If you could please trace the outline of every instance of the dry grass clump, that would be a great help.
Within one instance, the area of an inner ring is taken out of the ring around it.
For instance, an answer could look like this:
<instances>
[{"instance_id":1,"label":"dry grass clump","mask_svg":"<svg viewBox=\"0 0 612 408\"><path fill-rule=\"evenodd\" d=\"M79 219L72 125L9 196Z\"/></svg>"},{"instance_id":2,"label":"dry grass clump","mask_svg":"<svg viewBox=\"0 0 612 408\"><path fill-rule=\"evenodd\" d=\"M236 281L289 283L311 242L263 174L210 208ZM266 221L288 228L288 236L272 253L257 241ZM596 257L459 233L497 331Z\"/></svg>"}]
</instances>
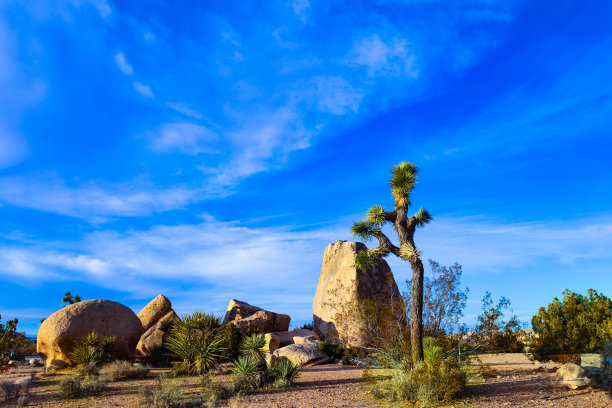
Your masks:
<instances>
[{"instance_id":1,"label":"dry grass clump","mask_svg":"<svg viewBox=\"0 0 612 408\"><path fill-rule=\"evenodd\" d=\"M126 361L114 361L103 366L100 370L100 374L112 381L135 379L141 379L146 378L150 370L148 367L142 366L134 366L130 363Z\"/></svg>"},{"instance_id":2,"label":"dry grass clump","mask_svg":"<svg viewBox=\"0 0 612 408\"><path fill-rule=\"evenodd\" d=\"M4 380L0 382L0 396L2 396L5 401L16 398L25 393L27 393L28 386L26 384L22 384L16 383L12 380Z\"/></svg>"},{"instance_id":3,"label":"dry grass clump","mask_svg":"<svg viewBox=\"0 0 612 408\"><path fill-rule=\"evenodd\" d=\"M143 406L157 408L169 408L182 407L183 392L180 385L176 379L169 379L164 376L160 376L154 386L145 386L140 388L139 393L140 401Z\"/></svg>"},{"instance_id":4,"label":"dry grass clump","mask_svg":"<svg viewBox=\"0 0 612 408\"><path fill-rule=\"evenodd\" d=\"M59 383L59 393L63 398L72 399L93 396L101 394L106 388L106 381L100 379L94 378L82 379L84 378L76 376L78 377L69 377L62 379Z\"/></svg>"}]
</instances>

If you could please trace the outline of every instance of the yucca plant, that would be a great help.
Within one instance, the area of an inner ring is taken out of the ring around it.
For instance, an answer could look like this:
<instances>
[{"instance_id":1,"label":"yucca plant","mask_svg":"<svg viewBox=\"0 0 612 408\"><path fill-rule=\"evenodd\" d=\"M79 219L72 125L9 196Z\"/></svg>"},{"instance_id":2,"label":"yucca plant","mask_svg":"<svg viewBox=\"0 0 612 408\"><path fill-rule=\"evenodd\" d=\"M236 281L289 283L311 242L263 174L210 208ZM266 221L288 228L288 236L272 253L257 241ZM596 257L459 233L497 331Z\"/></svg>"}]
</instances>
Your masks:
<instances>
[{"instance_id":1,"label":"yucca plant","mask_svg":"<svg viewBox=\"0 0 612 408\"><path fill-rule=\"evenodd\" d=\"M423 207L412 216L407 215L411 204L410 195L417 182L418 169L413 163L403 162L394 167L391 172L391 178L389 183L394 200L394 211L387 212L383 207L377 205L373 206L368 210L366 219L359 222L354 222L351 229L354 236L367 242L372 236L380 242L378 248L358 252L355 257L356 266L365 272L378 265L381 259L387 256L391 253L410 263L413 272L411 296L411 319L410 324L411 336L412 358L415 363L423 360L423 347L422 342L423 326L422 321L424 268L418 251L414 243L414 235L416 228L422 227L432 221L432 216ZM387 223L392 223L399 239L399 247L394 245L382 231L381 227Z\"/></svg>"},{"instance_id":2,"label":"yucca plant","mask_svg":"<svg viewBox=\"0 0 612 408\"><path fill-rule=\"evenodd\" d=\"M252 356L240 356L232 362L232 370L231 368L234 383L238 384L240 389L245 390L259 388L263 386L265 382L264 369L260 360Z\"/></svg>"},{"instance_id":3,"label":"yucca plant","mask_svg":"<svg viewBox=\"0 0 612 408\"><path fill-rule=\"evenodd\" d=\"M224 342L222 338L218 336L217 330L220 326L220 319L214 315L197 312L193 314L185 316L182 320L175 321L166 340L165 345L171 355L179 359L173 367L175 374L180 374L199 375L205 373L215 366L224 353L225 349Z\"/></svg>"},{"instance_id":4,"label":"yucca plant","mask_svg":"<svg viewBox=\"0 0 612 408\"><path fill-rule=\"evenodd\" d=\"M265 358L265 354L264 349L266 342L264 334L259 333L255 333L250 335L243 338L241 344L241 353L246 356L251 357L257 361L263 361Z\"/></svg>"},{"instance_id":5,"label":"yucca plant","mask_svg":"<svg viewBox=\"0 0 612 408\"><path fill-rule=\"evenodd\" d=\"M116 344L116 340L114 337L106 336L102 336L92 332L80 340L80 341L69 355L70 360L74 363L78 365L96 364L112 360Z\"/></svg>"},{"instance_id":6,"label":"yucca plant","mask_svg":"<svg viewBox=\"0 0 612 408\"><path fill-rule=\"evenodd\" d=\"M269 369L272 373L272 378L274 378L274 386L278 388L284 388L292 386L300 374L300 370L298 365L292 363L289 359L285 358L281 358L273 364L273 366Z\"/></svg>"},{"instance_id":7,"label":"yucca plant","mask_svg":"<svg viewBox=\"0 0 612 408\"><path fill-rule=\"evenodd\" d=\"M426 337L423 341L424 360L426 364L430 367L432 367L440 364L443 358L443 352L442 348L437 345L437 340L431 337Z\"/></svg>"}]
</instances>

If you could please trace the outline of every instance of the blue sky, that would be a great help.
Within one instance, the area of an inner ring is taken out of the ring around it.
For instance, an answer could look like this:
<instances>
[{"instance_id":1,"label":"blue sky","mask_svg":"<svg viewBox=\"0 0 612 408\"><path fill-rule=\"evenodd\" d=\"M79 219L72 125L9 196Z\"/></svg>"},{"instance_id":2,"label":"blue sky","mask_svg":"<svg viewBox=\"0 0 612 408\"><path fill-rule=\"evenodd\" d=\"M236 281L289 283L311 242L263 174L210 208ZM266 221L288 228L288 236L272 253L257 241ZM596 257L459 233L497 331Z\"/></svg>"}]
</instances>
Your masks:
<instances>
[{"instance_id":1,"label":"blue sky","mask_svg":"<svg viewBox=\"0 0 612 408\"><path fill-rule=\"evenodd\" d=\"M421 0L352 2L305 0L257 2L151 1L146 3L105 0L0 0L0 312L3 319L19 317L21 329L35 335L41 318L60 308L63 292L120 301L137 311L160 292L169 296L180 314L196 310L223 313L231 297L291 315L295 324L311 320L312 303L326 244L350 237L350 226L372 203L392 207L388 184L389 168L401 161L413 161L422 171L412 199L416 207L426 206L435 221L417 233L416 242L424 258L463 265L465 285L471 288L465 322L472 323L485 290L509 297L518 316L525 321L566 288L584 293L590 287L612 296L612 165L612 77L612 6L609 2L474 0L448 2ZM408 265L389 259L400 289L411 273Z\"/></svg>"}]
</instances>

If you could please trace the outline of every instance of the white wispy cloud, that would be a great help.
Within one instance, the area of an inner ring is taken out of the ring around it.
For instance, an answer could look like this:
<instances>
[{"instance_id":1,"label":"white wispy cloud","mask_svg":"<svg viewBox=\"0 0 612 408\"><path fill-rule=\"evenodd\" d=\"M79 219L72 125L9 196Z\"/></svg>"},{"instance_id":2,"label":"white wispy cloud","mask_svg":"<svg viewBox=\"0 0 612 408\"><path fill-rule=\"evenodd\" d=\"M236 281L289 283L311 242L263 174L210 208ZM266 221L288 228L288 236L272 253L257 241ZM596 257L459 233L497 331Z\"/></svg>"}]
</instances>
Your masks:
<instances>
[{"instance_id":1,"label":"white wispy cloud","mask_svg":"<svg viewBox=\"0 0 612 408\"><path fill-rule=\"evenodd\" d=\"M149 98L154 98L154 94L151 89L149 85L146 85L136 80L133 84L134 88L138 93L144 97Z\"/></svg>"},{"instance_id":2,"label":"white wispy cloud","mask_svg":"<svg viewBox=\"0 0 612 408\"><path fill-rule=\"evenodd\" d=\"M377 33L371 35L356 42L346 61L350 65L362 66L366 68L369 76L402 76L415 79L418 75L418 68L416 64L416 55L411 51L407 40L402 38L392 38L384 42Z\"/></svg>"},{"instance_id":3,"label":"white wispy cloud","mask_svg":"<svg viewBox=\"0 0 612 408\"><path fill-rule=\"evenodd\" d=\"M55 174L39 174L26 176L8 176L0 178L0 203L49 212L90 220L103 221L108 217L123 216L146 216L157 212L184 207L197 198L198 191L179 186L167 189L158 189L149 182L145 181L135 181L123 183L112 183L96 181L91 181L76 185L69 185Z\"/></svg>"},{"instance_id":4,"label":"white wispy cloud","mask_svg":"<svg viewBox=\"0 0 612 408\"><path fill-rule=\"evenodd\" d=\"M200 113L190 108L184 104L179 102L171 102L167 103L167 107L168 106L174 110L187 116L195 119L200 120L204 119L203 115Z\"/></svg>"},{"instance_id":5,"label":"white wispy cloud","mask_svg":"<svg viewBox=\"0 0 612 408\"><path fill-rule=\"evenodd\" d=\"M219 136L208 128L200 125L184 122L180 123L169 123L161 125L156 131L152 133L150 145L152 149L161 152L167 152L178 151L193 155L201 153L218 153L218 149L214 143L219 140Z\"/></svg>"},{"instance_id":6,"label":"white wispy cloud","mask_svg":"<svg viewBox=\"0 0 612 408\"><path fill-rule=\"evenodd\" d=\"M0 169L8 167L20 162L25 158L28 150L28 145L24 138L17 135L4 129L0 121Z\"/></svg>"},{"instance_id":7,"label":"white wispy cloud","mask_svg":"<svg viewBox=\"0 0 612 408\"><path fill-rule=\"evenodd\" d=\"M115 61L117 65L122 72L127 75L132 75L133 73L133 67L128 63L126 58L123 52L120 51L115 54Z\"/></svg>"}]
</instances>

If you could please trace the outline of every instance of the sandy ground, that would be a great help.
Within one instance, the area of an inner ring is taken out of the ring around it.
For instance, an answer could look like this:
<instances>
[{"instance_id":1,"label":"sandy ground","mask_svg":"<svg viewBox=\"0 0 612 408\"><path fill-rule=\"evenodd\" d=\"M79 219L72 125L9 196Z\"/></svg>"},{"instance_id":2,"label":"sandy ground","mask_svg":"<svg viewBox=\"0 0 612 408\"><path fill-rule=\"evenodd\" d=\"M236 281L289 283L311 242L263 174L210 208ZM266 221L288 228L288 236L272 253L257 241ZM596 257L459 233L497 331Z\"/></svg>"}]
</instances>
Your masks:
<instances>
[{"instance_id":1,"label":"sandy ground","mask_svg":"<svg viewBox=\"0 0 612 408\"><path fill-rule=\"evenodd\" d=\"M479 364L484 366L482 381L469 386L464 396L453 403L452 407L481 408L514 406L519 407L568 407L595 408L612 407L609 391L599 389L567 390L554 383L555 364L536 365L520 354L481 355ZM223 407L291 408L352 407L358 408L373 407L406 407L410 404L392 404L374 400L367 392L367 385L361 368L336 365L326 365L303 369L295 388L279 391L261 392L231 400L219 405ZM33 407L140 407L137 390L145 384L154 384L155 378L167 370L153 369L148 379L110 383L107 391L101 396L77 400L64 400L56 396L57 384L64 374L41 378L34 381L24 406ZM179 379L187 396L197 394L199 385L197 378ZM14 378L39 373L31 369L14 370L10 377ZM0 402L0 407L17 407L17 401ZM9 378L2 374L0 380Z\"/></svg>"}]
</instances>

